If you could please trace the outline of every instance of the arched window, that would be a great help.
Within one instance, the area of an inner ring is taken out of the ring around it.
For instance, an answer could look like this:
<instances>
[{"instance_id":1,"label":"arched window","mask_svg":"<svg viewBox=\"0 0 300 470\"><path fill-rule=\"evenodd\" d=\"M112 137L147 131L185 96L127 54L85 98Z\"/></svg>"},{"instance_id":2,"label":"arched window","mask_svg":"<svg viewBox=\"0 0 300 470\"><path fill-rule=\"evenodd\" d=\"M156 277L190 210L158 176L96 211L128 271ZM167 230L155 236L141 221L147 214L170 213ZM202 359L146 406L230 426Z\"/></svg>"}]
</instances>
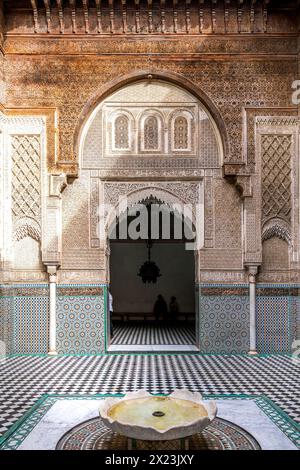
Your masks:
<instances>
[{"instance_id":1,"label":"arched window","mask_svg":"<svg viewBox=\"0 0 300 470\"><path fill-rule=\"evenodd\" d=\"M158 150L159 146L159 138L158 121L156 117L154 116L150 116L148 117L147 117L144 123L144 149L147 150Z\"/></svg>"},{"instance_id":2,"label":"arched window","mask_svg":"<svg viewBox=\"0 0 300 470\"><path fill-rule=\"evenodd\" d=\"M183 116L179 116L175 118L174 125L174 149L188 149L189 146L188 125L187 119Z\"/></svg>"},{"instance_id":3,"label":"arched window","mask_svg":"<svg viewBox=\"0 0 300 470\"><path fill-rule=\"evenodd\" d=\"M129 121L126 115L120 115L115 119L114 130L114 145L115 149L128 149L129 147Z\"/></svg>"}]
</instances>

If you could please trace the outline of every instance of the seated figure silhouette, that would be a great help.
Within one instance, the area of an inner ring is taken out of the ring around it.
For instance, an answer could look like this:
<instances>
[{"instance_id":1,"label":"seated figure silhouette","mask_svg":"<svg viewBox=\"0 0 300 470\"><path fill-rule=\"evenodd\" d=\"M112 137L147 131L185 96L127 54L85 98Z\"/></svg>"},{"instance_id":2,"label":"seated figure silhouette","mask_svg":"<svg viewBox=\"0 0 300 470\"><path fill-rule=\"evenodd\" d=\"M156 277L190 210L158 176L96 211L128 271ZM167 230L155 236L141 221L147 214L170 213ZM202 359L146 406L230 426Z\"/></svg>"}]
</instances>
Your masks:
<instances>
[{"instance_id":1,"label":"seated figure silhouette","mask_svg":"<svg viewBox=\"0 0 300 470\"><path fill-rule=\"evenodd\" d=\"M153 312L155 317L155 321L158 322L158 321L161 315L162 316L164 320L165 319L168 312L167 305L167 304L162 295L158 295L156 302L155 301Z\"/></svg>"},{"instance_id":2,"label":"seated figure silhouette","mask_svg":"<svg viewBox=\"0 0 300 470\"><path fill-rule=\"evenodd\" d=\"M175 321L177 318L179 311L179 305L175 296L172 296L170 300L169 307L170 319L171 321Z\"/></svg>"}]
</instances>

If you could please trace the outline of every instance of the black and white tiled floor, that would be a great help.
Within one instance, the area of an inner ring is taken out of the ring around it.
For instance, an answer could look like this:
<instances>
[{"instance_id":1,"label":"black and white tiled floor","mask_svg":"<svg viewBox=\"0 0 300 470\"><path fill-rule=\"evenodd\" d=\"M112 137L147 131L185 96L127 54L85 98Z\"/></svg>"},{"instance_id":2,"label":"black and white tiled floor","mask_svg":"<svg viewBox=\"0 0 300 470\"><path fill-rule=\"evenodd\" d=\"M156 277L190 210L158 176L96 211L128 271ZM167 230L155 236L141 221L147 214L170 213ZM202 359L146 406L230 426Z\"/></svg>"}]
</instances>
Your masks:
<instances>
[{"instance_id":1,"label":"black and white tiled floor","mask_svg":"<svg viewBox=\"0 0 300 470\"><path fill-rule=\"evenodd\" d=\"M290 357L280 356L258 357L239 356L187 355L104 355L100 356L63 357L29 356L12 357L0 361L0 434L5 433L44 393L79 394L111 393L131 391L144 388L154 393L169 393L175 388L186 388L208 394L214 393L264 395L268 397L293 419L300 424L300 365L294 363Z\"/></svg>"},{"instance_id":2,"label":"black and white tiled floor","mask_svg":"<svg viewBox=\"0 0 300 470\"><path fill-rule=\"evenodd\" d=\"M114 326L114 335L111 344L134 345L172 345L195 344L195 327L190 326L163 325L163 326L144 324L133 324L131 325L119 323Z\"/></svg>"}]
</instances>

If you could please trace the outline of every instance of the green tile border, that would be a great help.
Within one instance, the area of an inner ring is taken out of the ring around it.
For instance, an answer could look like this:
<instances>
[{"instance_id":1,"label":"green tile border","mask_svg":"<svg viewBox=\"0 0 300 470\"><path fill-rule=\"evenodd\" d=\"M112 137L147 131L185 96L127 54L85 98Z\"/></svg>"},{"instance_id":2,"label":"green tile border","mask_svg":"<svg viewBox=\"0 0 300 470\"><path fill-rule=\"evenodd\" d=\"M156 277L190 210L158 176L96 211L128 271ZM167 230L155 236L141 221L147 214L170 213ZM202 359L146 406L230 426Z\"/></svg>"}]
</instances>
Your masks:
<instances>
[{"instance_id":1,"label":"green tile border","mask_svg":"<svg viewBox=\"0 0 300 470\"><path fill-rule=\"evenodd\" d=\"M24 440L39 422L55 402L59 400L90 400L103 399L109 397L121 397L125 394L115 393L107 394L81 395L45 394L37 401L0 439L0 450L16 450ZM273 423L282 431L285 436L293 442L298 449L300 449L300 426L296 423L277 405L267 397L263 395L231 394L203 394L203 397L208 400L215 399L248 400L252 400ZM167 396L167 394L152 394L158 396Z\"/></svg>"},{"instance_id":2,"label":"green tile border","mask_svg":"<svg viewBox=\"0 0 300 470\"><path fill-rule=\"evenodd\" d=\"M74 354L60 354L53 356L46 353L34 353L22 354L20 353L8 354L5 356L0 356L0 360L11 359L18 357L46 357L50 359L65 357L87 357L94 356L92 357L112 356L110 355L119 356L182 356L189 355L204 356L237 357L246 357L250 359L274 357L284 357L291 358L293 357L292 353L278 352L280 353L262 353L252 356L247 353L212 353L197 351L179 351L151 352L143 351L139 352L113 351L106 351L104 352L100 352L96 354L92 353Z\"/></svg>"}]
</instances>

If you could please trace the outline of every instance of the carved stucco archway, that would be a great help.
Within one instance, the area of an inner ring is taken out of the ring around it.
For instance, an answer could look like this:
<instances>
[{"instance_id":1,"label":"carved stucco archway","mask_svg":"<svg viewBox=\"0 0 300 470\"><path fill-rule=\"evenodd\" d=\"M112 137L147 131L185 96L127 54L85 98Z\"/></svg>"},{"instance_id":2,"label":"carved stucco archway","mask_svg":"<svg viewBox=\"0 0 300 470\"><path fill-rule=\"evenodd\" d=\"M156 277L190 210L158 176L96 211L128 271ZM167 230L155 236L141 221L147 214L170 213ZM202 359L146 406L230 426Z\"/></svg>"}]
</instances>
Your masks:
<instances>
[{"instance_id":1,"label":"carved stucco archway","mask_svg":"<svg viewBox=\"0 0 300 470\"><path fill-rule=\"evenodd\" d=\"M204 243L204 182L202 180L195 182L156 182L151 184L143 182L135 183L122 183L114 182L104 183L104 212L103 216L104 228L104 240L106 283L110 286L110 242L109 235L111 227L116 223L116 218L125 213L127 209L137 204L144 203L145 200L152 198L167 206L170 211L176 212L188 218L196 233L196 242L189 245L189 249L194 249L195 300L195 318L196 346L199 347L199 297L200 293L198 287L200 279L200 258L199 253ZM110 338L109 329L109 322L107 322L106 331L107 338ZM188 206L191 210L184 213L184 206Z\"/></svg>"},{"instance_id":2,"label":"carved stucco archway","mask_svg":"<svg viewBox=\"0 0 300 470\"><path fill-rule=\"evenodd\" d=\"M104 193L104 212L103 216L104 226L104 243L105 259L106 281L109 285L109 257L110 253L109 234L111 226L114 224L116 214L118 216L125 212L127 208L133 205L138 204L149 198L153 197L163 204L166 204L171 211L175 208L180 212L185 204L191 208L190 214L187 210L186 215L195 228L197 239L195 254L195 281L198 282L200 273L199 258L198 253L203 245L204 237L204 189L203 180L196 182L156 182L151 184L143 182L136 183L108 182L104 183L103 193Z\"/></svg>"}]
</instances>

